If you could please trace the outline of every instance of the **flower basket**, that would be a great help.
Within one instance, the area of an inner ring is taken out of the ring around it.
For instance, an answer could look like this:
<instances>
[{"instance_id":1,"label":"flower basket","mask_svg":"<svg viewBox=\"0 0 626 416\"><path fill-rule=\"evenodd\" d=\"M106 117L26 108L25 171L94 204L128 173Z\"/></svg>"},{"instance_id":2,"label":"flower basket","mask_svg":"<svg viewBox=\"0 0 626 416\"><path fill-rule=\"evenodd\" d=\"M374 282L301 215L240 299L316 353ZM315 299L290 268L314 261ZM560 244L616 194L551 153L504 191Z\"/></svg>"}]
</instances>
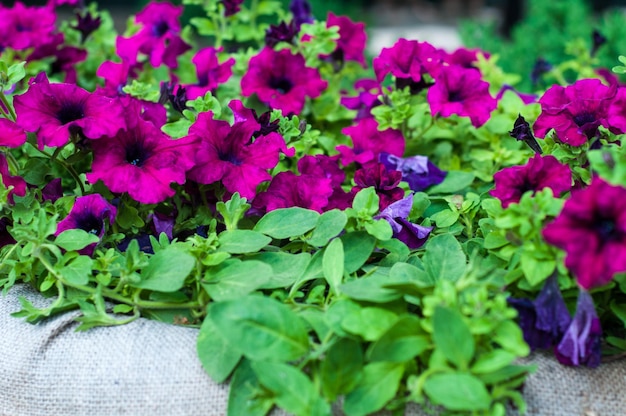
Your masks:
<instances>
[{"instance_id":1,"label":"flower basket","mask_svg":"<svg viewBox=\"0 0 626 416\"><path fill-rule=\"evenodd\" d=\"M594 55L605 40L596 33L591 48L567 46L572 58L551 67L544 62L533 76L546 84L526 94L511 86L519 77L498 67L498 57L479 50L444 51L419 40L402 39L369 57L365 25L329 12L325 19L314 18L307 0L293 0L288 11L272 0L184 0L180 7L165 1L150 2L118 36L108 13L78 0L50 0L45 7L0 7L0 34L0 278L0 324L5 335L0 342L0 412L9 415L64 414L217 414L240 415L293 414L307 416L389 414L619 414L625 381L622 356L626 346L626 167L626 89L617 77L626 67L600 70ZM71 7L78 13L67 22L54 23L58 8ZM197 14L181 24L183 8Z\"/></svg>"}]
</instances>

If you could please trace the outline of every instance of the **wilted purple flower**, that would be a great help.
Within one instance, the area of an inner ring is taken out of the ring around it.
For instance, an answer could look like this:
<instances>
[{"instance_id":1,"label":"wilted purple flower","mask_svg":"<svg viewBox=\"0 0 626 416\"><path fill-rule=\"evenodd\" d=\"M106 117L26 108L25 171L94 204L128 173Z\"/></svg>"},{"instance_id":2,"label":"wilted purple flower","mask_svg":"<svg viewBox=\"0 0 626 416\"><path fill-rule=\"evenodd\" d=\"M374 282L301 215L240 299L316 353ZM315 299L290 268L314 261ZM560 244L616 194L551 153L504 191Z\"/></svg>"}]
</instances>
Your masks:
<instances>
[{"instance_id":1,"label":"wilted purple flower","mask_svg":"<svg viewBox=\"0 0 626 416\"><path fill-rule=\"evenodd\" d=\"M541 76L546 73L552 69L552 64L540 57L536 61L533 67L530 77L531 77L531 81L533 85L537 85Z\"/></svg>"},{"instance_id":2,"label":"wilted purple flower","mask_svg":"<svg viewBox=\"0 0 626 416\"><path fill-rule=\"evenodd\" d=\"M529 123L520 114L514 123L513 130L509 132L510 136L515 138L516 140L525 142L535 153L540 154L542 153L542 150L535 138L530 127Z\"/></svg>"},{"instance_id":3,"label":"wilted purple flower","mask_svg":"<svg viewBox=\"0 0 626 416\"><path fill-rule=\"evenodd\" d=\"M592 33L592 48L590 54L593 58L597 52L600 47L607 42L607 38L600 32L596 29L594 29Z\"/></svg>"},{"instance_id":4,"label":"wilted purple flower","mask_svg":"<svg viewBox=\"0 0 626 416\"><path fill-rule=\"evenodd\" d=\"M573 192L557 218L543 228L543 237L549 243L566 251L565 265L573 274L582 288L587 289L604 285L611 281L614 275L626 271L626 188L609 184L596 176L588 187Z\"/></svg>"},{"instance_id":5,"label":"wilted purple flower","mask_svg":"<svg viewBox=\"0 0 626 416\"><path fill-rule=\"evenodd\" d=\"M383 152L379 154L379 160L387 169L400 171L402 175L402 179L408 183L411 190L415 192L419 192L424 190L433 185L441 183L445 178L446 172L441 170L437 167L425 156L414 156L406 158L401 158L389 153Z\"/></svg>"},{"instance_id":6,"label":"wilted purple flower","mask_svg":"<svg viewBox=\"0 0 626 416\"><path fill-rule=\"evenodd\" d=\"M84 15L79 14L81 13L76 13L77 22L76 26L69 26L73 29L77 30L81 35L81 43L84 43L88 36L99 28L101 24L101 16L94 17L88 10Z\"/></svg>"},{"instance_id":7,"label":"wilted purple flower","mask_svg":"<svg viewBox=\"0 0 626 416\"><path fill-rule=\"evenodd\" d=\"M11 225L9 218L3 216L0 220L0 248L10 244L15 244L16 241L7 229L7 226Z\"/></svg>"},{"instance_id":8,"label":"wilted purple flower","mask_svg":"<svg viewBox=\"0 0 626 416\"><path fill-rule=\"evenodd\" d=\"M286 21L282 21L277 25L270 25L266 32L265 39L265 44L269 47L273 47L281 42L292 44L295 37L298 35L299 29L294 20L293 20L288 23Z\"/></svg>"},{"instance_id":9,"label":"wilted purple flower","mask_svg":"<svg viewBox=\"0 0 626 416\"><path fill-rule=\"evenodd\" d=\"M241 4L245 1L243 0L222 0L220 1L224 6L224 15L226 16L230 16L235 14L239 12L241 8Z\"/></svg>"},{"instance_id":10,"label":"wilted purple flower","mask_svg":"<svg viewBox=\"0 0 626 416\"><path fill-rule=\"evenodd\" d=\"M427 227L409 222L408 218L413 204L413 193L404 198L391 204L375 217L375 219L384 219L389 222L393 231L393 237L403 242L412 250L421 247L426 241L433 227Z\"/></svg>"},{"instance_id":11,"label":"wilted purple flower","mask_svg":"<svg viewBox=\"0 0 626 416\"><path fill-rule=\"evenodd\" d=\"M596 367L600 364L601 356L601 343L602 331L599 318L598 318L591 295L585 290L580 290L575 315L562 339L555 349L555 354L558 360L561 364L573 366L585 365L589 367Z\"/></svg>"},{"instance_id":12,"label":"wilted purple flower","mask_svg":"<svg viewBox=\"0 0 626 416\"><path fill-rule=\"evenodd\" d=\"M312 12L311 6L307 0L292 0L289 9L293 15L293 20L298 28L304 23L314 23L314 18Z\"/></svg>"},{"instance_id":13,"label":"wilted purple flower","mask_svg":"<svg viewBox=\"0 0 626 416\"><path fill-rule=\"evenodd\" d=\"M571 171L568 165L562 165L553 155L542 156L536 153L534 157L529 159L526 165L508 167L501 170L494 175L495 187L489 194L501 200L504 209L512 203L518 203L524 193L531 191L533 194L545 188L550 188L555 196L559 196L571 189L571 184L572 180Z\"/></svg>"},{"instance_id":14,"label":"wilted purple flower","mask_svg":"<svg viewBox=\"0 0 626 416\"><path fill-rule=\"evenodd\" d=\"M116 207L109 203L105 198L98 194L91 194L77 198L70 212L67 217L57 224L56 236L69 229L81 229L89 233L97 236L101 239L104 236L106 229L105 219L111 224L115 221L117 211ZM92 243L78 252L84 255L92 255L96 247L97 243Z\"/></svg>"},{"instance_id":15,"label":"wilted purple flower","mask_svg":"<svg viewBox=\"0 0 626 416\"><path fill-rule=\"evenodd\" d=\"M186 93L186 89L180 85L174 83L166 82L162 82L160 88L160 94L159 103L164 104L169 102L174 110L182 114L183 111L189 107L186 106L187 98Z\"/></svg>"},{"instance_id":16,"label":"wilted purple flower","mask_svg":"<svg viewBox=\"0 0 626 416\"><path fill-rule=\"evenodd\" d=\"M245 122L248 120L254 120L261 126L251 135L255 138L268 135L274 132L278 132L280 127L278 119L271 121L271 111L267 111L258 116L255 109L246 108L240 100L232 100L229 104L234 116L234 123Z\"/></svg>"}]
</instances>

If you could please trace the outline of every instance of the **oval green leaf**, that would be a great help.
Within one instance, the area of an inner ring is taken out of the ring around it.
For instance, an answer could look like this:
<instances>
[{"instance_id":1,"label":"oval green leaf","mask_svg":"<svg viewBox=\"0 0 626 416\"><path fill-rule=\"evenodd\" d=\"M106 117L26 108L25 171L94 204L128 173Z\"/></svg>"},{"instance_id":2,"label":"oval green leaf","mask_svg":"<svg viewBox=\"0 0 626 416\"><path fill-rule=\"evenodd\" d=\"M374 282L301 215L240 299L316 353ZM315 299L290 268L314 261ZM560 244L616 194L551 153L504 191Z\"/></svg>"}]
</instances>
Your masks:
<instances>
[{"instance_id":1,"label":"oval green leaf","mask_svg":"<svg viewBox=\"0 0 626 416\"><path fill-rule=\"evenodd\" d=\"M298 207L287 208L274 210L264 215L255 226L254 230L262 233L277 239L283 239L302 235L309 231L315 227L320 216L318 212Z\"/></svg>"}]
</instances>

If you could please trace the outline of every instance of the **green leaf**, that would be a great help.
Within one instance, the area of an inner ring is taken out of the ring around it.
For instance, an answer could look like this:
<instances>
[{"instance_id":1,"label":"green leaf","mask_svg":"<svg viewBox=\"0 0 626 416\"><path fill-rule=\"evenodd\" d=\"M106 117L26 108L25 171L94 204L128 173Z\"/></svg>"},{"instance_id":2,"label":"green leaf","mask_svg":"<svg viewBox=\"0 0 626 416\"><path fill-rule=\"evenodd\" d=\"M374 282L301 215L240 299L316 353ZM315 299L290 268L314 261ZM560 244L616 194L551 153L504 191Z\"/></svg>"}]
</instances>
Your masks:
<instances>
[{"instance_id":1,"label":"green leaf","mask_svg":"<svg viewBox=\"0 0 626 416\"><path fill-rule=\"evenodd\" d=\"M320 214L315 211L297 207L286 208L274 210L264 215L255 226L254 230L270 236L277 239L282 239L302 235L315 227Z\"/></svg>"},{"instance_id":2,"label":"green leaf","mask_svg":"<svg viewBox=\"0 0 626 416\"><path fill-rule=\"evenodd\" d=\"M219 251L223 251L235 254L248 253L257 252L271 242L271 239L265 235L255 231L249 230L242 230L237 229L233 230L225 231L219 234Z\"/></svg>"},{"instance_id":3,"label":"green leaf","mask_svg":"<svg viewBox=\"0 0 626 416\"><path fill-rule=\"evenodd\" d=\"M444 181L437 185L430 187L427 191L428 194L453 194L466 188L473 183L475 176L473 173L460 171L448 171L444 180Z\"/></svg>"},{"instance_id":4,"label":"green leaf","mask_svg":"<svg viewBox=\"0 0 626 416\"><path fill-rule=\"evenodd\" d=\"M141 271L141 281L131 283L132 286L140 288L164 292L174 292L182 288L187 277L195 267L195 258L188 253L180 249L170 246L158 252L150 258L148 266Z\"/></svg>"},{"instance_id":5,"label":"green leaf","mask_svg":"<svg viewBox=\"0 0 626 416\"><path fill-rule=\"evenodd\" d=\"M450 227L458 221L460 215L458 211L453 211L450 209L444 209L431 216L431 221L435 221L437 228L443 228Z\"/></svg>"},{"instance_id":6,"label":"green leaf","mask_svg":"<svg viewBox=\"0 0 626 416\"><path fill-rule=\"evenodd\" d=\"M346 273L350 274L358 270L369 258L374 249L376 243L376 239L367 233L362 231L358 231L345 234L340 237L344 248L344 268Z\"/></svg>"},{"instance_id":7,"label":"green leaf","mask_svg":"<svg viewBox=\"0 0 626 416\"><path fill-rule=\"evenodd\" d=\"M228 343L220 334L214 323L209 317L205 317L199 332L196 345L198 356L203 367L208 374L215 382L220 383L224 382L238 364L242 356L241 352L234 346Z\"/></svg>"},{"instance_id":8,"label":"green leaf","mask_svg":"<svg viewBox=\"0 0 626 416\"><path fill-rule=\"evenodd\" d=\"M375 342L369 347L366 355L369 362L371 361L405 362L421 354L429 345L429 339L425 336L419 334L423 333L418 317L410 315L404 315Z\"/></svg>"},{"instance_id":9,"label":"green leaf","mask_svg":"<svg viewBox=\"0 0 626 416\"><path fill-rule=\"evenodd\" d=\"M429 274L425 271L411 264L402 262L398 262L392 266L389 272L389 281L386 287L394 288L406 284L411 284L418 288L425 288L432 287L435 283Z\"/></svg>"},{"instance_id":10,"label":"green leaf","mask_svg":"<svg viewBox=\"0 0 626 416\"><path fill-rule=\"evenodd\" d=\"M425 249L426 251L423 257L424 268L428 272L435 282L439 280L444 279L451 281L457 281L464 273L466 266L466 257L460 244L455 237L449 234L442 234L431 238L427 243Z\"/></svg>"},{"instance_id":11,"label":"green leaf","mask_svg":"<svg viewBox=\"0 0 626 416\"><path fill-rule=\"evenodd\" d=\"M222 301L242 298L262 286L270 280L273 272L270 266L262 262L254 260L240 261L222 263L205 276L208 281L202 283L202 285L209 295L216 301Z\"/></svg>"},{"instance_id":12,"label":"green leaf","mask_svg":"<svg viewBox=\"0 0 626 416\"><path fill-rule=\"evenodd\" d=\"M402 294L395 290L386 287L389 282L389 276L381 273L375 273L371 275L344 283L339 287L342 294L356 300L366 301L380 303L386 303L401 298Z\"/></svg>"},{"instance_id":13,"label":"green leaf","mask_svg":"<svg viewBox=\"0 0 626 416\"><path fill-rule=\"evenodd\" d=\"M397 322L398 316L394 313L386 309L377 307L365 307L357 310L345 316L341 324L343 329L350 333L361 336L368 341L375 341L393 325Z\"/></svg>"},{"instance_id":14,"label":"green leaf","mask_svg":"<svg viewBox=\"0 0 626 416\"><path fill-rule=\"evenodd\" d=\"M481 374L490 373L501 369L512 363L516 358L515 354L499 349L480 355L471 368L472 373Z\"/></svg>"},{"instance_id":15,"label":"green leaf","mask_svg":"<svg viewBox=\"0 0 626 416\"><path fill-rule=\"evenodd\" d=\"M533 252L527 252L525 251L521 253L520 262L522 270L526 279L533 286L537 285L549 277L554 271L556 267L556 259L539 259L533 256Z\"/></svg>"},{"instance_id":16,"label":"green leaf","mask_svg":"<svg viewBox=\"0 0 626 416\"><path fill-rule=\"evenodd\" d=\"M262 252L249 257L250 259L260 261L268 265L272 268L272 273L269 280L258 288L264 289L285 288L293 285L302 274L311 260L311 255L307 253L292 254L285 252Z\"/></svg>"},{"instance_id":17,"label":"green leaf","mask_svg":"<svg viewBox=\"0 0 626 416\"><path fill-rule=\"evenodd\" d=\"M396 395L404 370L404 365L399 363L379 362L375 362L364 367L363 373L363 377L352 391L346 395L344 403L344 410L347 415L352 416L365 415L373 413L379 410Z\"/></svg>"},{"instance_id":18,"label":"green leaf","mask_svg":"<svg viewBox=\"0 0 626 416\"><path fill-rule=\"evenodd\" d=\"M489 409L491 402L491 398L484 384L477 378L469 374L463 373L440 373L427 378L424 384L424 390L433 403L444 406L448 409L458 411L476 411Z\"/></svg>"},{"instance_id":19,"label":"green leaf","mask_svg":"<svg viewBox=\"0 0 626 416\"><path fill-rule=\"evenodd\" d=\"M306 328L301 318L285 305L274 299L260 295L249 295L239 299L213 303L208 308L208 313L223 337L231 344L237 346L245 356L253 360L282 361L290 361L300 358L309 351L309 342Z\"/></svg>"},{"instance_id":20,"label":"green leaf","mask_svg":"<svg viewBox=\"0 0 626 416\"><path fill-rule=\"evenodd\" d=\"M330 406L321 399L318 395L315 387L311 381L303 372L288 364L272 362L260 362L256 361L251 364L261 385L262 385L274 394L274 399L277 405L288 412L299 415L321 416L330 414Z\"/></svg>"},{"instance_id":21,"label":"green leaf","mask_svg":"<svg viewBox=\"0 0 626 416\"><path fill-rule=\"evenodd\" d=\"M93 260L88 256L84 255L80 255L58 270L58 271L66 282L72 285L87 285L92 272Z\"/></svg>"},{"instance_id":22,"label":"green leaf","mask_svg":"<svg viewBox=\"0 0 626 416\"><path fill-rule=\"evenodd\" d=\"M374 220L364 223L364 227L369 234L375 237L380 240L389 240L393 235L393 230L391 226L387 220L383 219Z\"/></svg>"},{"instance_id":23,"label":"green leaf","mask_svg":"<svg viewBox=\"0 0 626 416\"><path fill-rule=\"evenodd\" d=\"M503 321L496 329L493 337L493 341L499 344L506 350L511 352L517 356L527 356L530 352L529 346L526 343L523 338L523 333L519 326L512 321Z\"/></svg>"},{"instance_id":24,"label":"green leaf","mask_svg":"<svg viewBox=\"0 0 626 416\"><path fill-rule=\"evenodd\" d=\"M359 191L355 196L353 201L352 208L357 211L362 211L370 215L375 215L379 210L379 198L374 187L369 187Z\"/></svg>"},{"instance_id":25,"label":"green leaf","mask_svg":"<svg viewBox=\"0 0 626 416\"><path fill-rule=\"evenodd\" d=\"M89 233L81 229L69 229L64 231L56 237L55 242L58 246L68 251L76 251L84 248L91 244L98 243L100 240L97 235Z\"/></svg>"},{"instance_id":26,"label":"green leaf","mask_svg":"<svg viewBox=\"0 0 626 416\"><path fill-rule=\"evenodd\" d=\"M465 370L474 356L475 348L474 338L469 328L458 311L442 306L437 306L432 317L433 323L433 340L437 349L442 352L447 359L459 368Z\"/></svg>"},{"instance_id":27,"label":"green leaf","mask_svg":"<svg viewBox=\"0 0 626 416\"><path fill-rule=\"evenodd\" d=\"M347 338L341 338L330 347L326 353L320 367L321 386L323 394L327 398L329 402L334 402L338 396L348 393L356 384L359 381L360 373L363 367L363 354L360 343L355 340Z\"/></svg>"},{"instance_id":28,"label":"green leaf","mask_svg":"<svg viewBox=\"0 0 626 416\"><path fill-rule=\"evenodd\" d=\"M322 266L325 277L331 288L336 295L339 291L338 288L342 281L344 270L344 256L343 245L340 239L334 239L325 249L322 262Z\"/></svg>"},{"instance_id":29,"label":"green leaf","mask_svg":"<svg viewBox=\"0 0 626 416\"><path fill-rule=\"evenodd\" d=\"M259 394L263 392L255 372L252 368L250 361L244 358L238 366L234 373L230 384L227 413L228 416L265 416L275 403L272 398Z\"/></svg>"},{"instance_id":30,"label":"green leaf","mask_svg":"<svg viewBox=\"0 0 626 416\"><path fill-rule=\"evenodd\" d=\"M343 230L347 222L347 217L344 212L336 209L333 209L322 214L318 219L314 230L311 237L307 242L309 244L313 246L320 247L324 246L333 238L340 234Z\"/></svg>"}]
</instances>

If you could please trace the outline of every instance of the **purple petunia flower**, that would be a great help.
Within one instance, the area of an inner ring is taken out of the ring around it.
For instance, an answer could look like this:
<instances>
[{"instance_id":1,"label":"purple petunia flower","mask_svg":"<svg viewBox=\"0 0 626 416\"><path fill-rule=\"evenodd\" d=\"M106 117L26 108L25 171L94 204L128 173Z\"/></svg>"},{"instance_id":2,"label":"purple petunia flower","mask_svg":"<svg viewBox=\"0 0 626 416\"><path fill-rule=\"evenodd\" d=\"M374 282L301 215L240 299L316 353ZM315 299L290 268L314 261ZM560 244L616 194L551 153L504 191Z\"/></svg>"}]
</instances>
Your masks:
<instances>
[{"instance_id":1,"label":"purple petunia flower","mask_svg":"<svg viewBox=\"0 0 626 416\"><path fill-rule=\"evenodd\" d=\"M148 54L150 63L154 67L158 67L163 63L170 68L177 68L177 57L192 47L184 42L180 36L181 27L178 20L183 11L183 7L166 2L161 3L151 2L140 12L136 15L135 21L143 27L138 33L129 38L118 37L117 44L118 53L132 64L136 63L138 53Z\"/></svg>"},{"instance_id":2,"label":"purple petunia flower","mask_svg":"<svg viewBox=\"0 0 626 416\"><path fill-rule=\"evenodd\" d=\"M260 100L273 108L280 109L285 116L291 113L299 114L303 109L306 97L317 98L327 86L327 82L321 78L317 69L306 67L304 57L298 54L294 55L287 48L279 51L266 47L257 55L251 58L248 71L241 80L242 95L249 96L256 93Z\"/></svg>"},{"instance_id":3,"label":"purple petunia flower","mask_svg":"<svg viewBox=\"0 0 626 416\"><path fill-rule=\"evenodd\" d=\"M55 178L48 182L42 189L42 199L45 201L49 201L54 202L63 196L62 182L62 178Z\"/></svg>"},{"instance_id":4,"label":"purple petunia flower","mask_svg":"<svg viewBox=\"0 0 626 416\"><path fill-rule=\"evenodd\" d=\"M458 66L443 67L435 79L435 84L428 90L427 99L432 114L447 117L454 114L464 117L469 117L474 127L480 127L489 119L492 111L496 109L497 101L489 94L489 84L483 81L479 72L472 69L468 69Z\"/></svg>"},{"instance_id":5,"label":"purple petunia flower","mask_svg":"<svg viewBox=\"0 0 626 416\"><path fill-rule=\"evenodd\" d=\"M510 298L506 301L518 311L518 323L523 332L524 339L532 350L549 348L558 344L561 340L571 321L571 317L560 291L556 275L553 275L546 280L542 289L534 302L524 298Z\"/></svg>"},{"instance_id":6,"label":"purple petunia flower","mask_svg":"<svg viewBox=\"0 0 626 416\"><path fill-rule=\"evenodd\" d=\"M352 139L353 146L349 147L344 145L340 145L336 147L341 155L341 163L346 166L353 162L363 164L373 161L377 161L380 153L384 151L397 156L402 156L405 148L405 141L403 135L399 130L391 129L387 129L383 131L378 131L378 122L372 118L366 118L359 120L358 124L343 129L342 133L348 136Z\"/></svg>"},{"instance_id":7,"label":"purple petunia flower","mask_svg":"<svg viewBox=\"0 0 626 416\"><path fill-rule=\"evenodd\" d=\"M0 220L0 248L10 244L15 244L16 241L7 229L7 226L11 225L10 220L3 216Z\"/></svg>"},{"instance_id":8,"label":"purple petunia flower","mask_svg":"<svg viewBox=\"0 0 626 416\"><path fill-rule=\"evenodd\" d=\"M341 63L345 61L355 61L365 68L366 66L364 53L367 39L364 23L359 22L355 23L348 16L337 16L331 12L328 12L327 21L327 27L339 26L339 37L335 51L331 53L330 58Z\"/></svg>"},{"instance_id":9,"label":"purple petunia flower","mask_svg":"<svg viewBox=\"0 0 626 416\"><path fill-rule=\"evenodd\" d=\"M555 196L559 196L564 193L570 190L572 185L572 178L571 171L568 165L561 164L555 157L550 155L544 156L537 154L529 159L527 165L507 167L501 170L494 175L495 187L489 194L501 200L503 208L507 207L512 203L518 203L524 193L531 191L533 194L545 188L550 188Z\"/></svg>"},{"instance_id":10,"label":"purple petunia flower","mask_svg":"<svg viewBox=\"0 0 626 416\"><path fill-rule=\"evenodd\" d=\"M115 221L117 211L116 207L109 203L105 198L98 194L91 194L77 198L70 212L67 217L57 224L56 236L69 229L81 229L102 239L106 231L105 219L111 224ZM91 256L96 248L97 243L93 243L78 251L81 254Z\"/></svg>"},{"instance_id":11,"label":"purple petunia flower","mask_svg":"<svg viewBox=\"0 0 626 416\"><path fill-rule=\"evenodd\" d=\"M313 23L315 19L312 14L312 10L310 5L307 0L292 0L289 9L293 15L293 20L298 28L304 23Z\"/></svg>"},{"instance_id":12,"label":"purple petunia flower","mask_svg":"<svg viewBox=\"0 0 626 416\"><path fill-rule=\"evenodd\" d=\"M269 212L275 209L293 207L300 207L314 210L321 213L329 203L329 199L333 193L333 188L330 179L308 174L298 175L290 171L285 171L277 174L272 180L267 190L258 194L253 201L251 206L259 212Z\"/></svg>"},{"instance_id":13,"label":"purple petunia flower","mask_svg":"<svg viewBox=\"0 0 626 416\"><path fill-rule=\"evenodd\" d=\"M414 156L406 158L401 158L389 153L383 152L379 154L379 160L387 169L400 171L403 180L409 184L409 188L416 193L424 190L433 185L439 184L445 179L446 173L433 164L426 156Z\"/></svg>"},{"instance_id":14,"label":"purple petunia flower","mask_svg":"<svg viewBox=\"0 0 626 416\"><path fill-rule=\"evenodd\" d=\"M392 203L404 198L405 191L397 185L402 181L402 173L396 170L388 170L384 164L376 162L370 162L354 173L354 181L356 185L352 190L353 195L362 189L373 186L379 198L379 210L383 210Z\"/></svg>"},{"instance_id":15,"label":"purple petunia flower","mask_svg":"<svg viewBox=\"0 0 626 416\"><path fill-rule=\"evenodd\" d=\"M403 242L412 250L421 247L427 240L433 227L427 227L412 223L408 221L413 202L413 194L410 194L404 198L391 204L375 217L375 219L384 219L389 222L393 231L393 237Z\"/></svg>"},{"instance_id":16,"label":"purple petunia flower","mask_svg":"<svg viewBox=\"0 0 626 416\"><path fill-rule=\"evenodd\" d=\"M224 15L226 16L230 16L235 14L239 12L241 8L241 4L245 1L243 0L221 0L220 3L222 3L224 7Z\"/></svg>"},{"instance_id":17,"label":"purple petunia flower","mask_svg":"<svg viewBox=\"0 0 626 416\"><path fill-rule=\"evenodd\" d=\"M352 97L342 96L340 104L349 109L358 111L355 120L359 120L368 117L372 117L371 109L382 104L382 103L379 97L382 93L381 85L375 80L371 79L362 79L354 82L354 88L360 90L358 96Z\"/></svg>"},{"instance_id":18,"label":"purple petunia flower","mask_svg":"<svg viewBox=\"0 0 626 416\"><path fill-rule=\"evenodd\" d=\"M44 75L32 83L26 92L15 97L14 102L18 125L28 132L36 132L39 148L59 146L65 145L69 140L71 134L79 134L90 139L97 139L104 136L113 136L124 127L122 106L115 100L104 96L90 93L76 85L59 83L55 84L50 84Z\"/></svg>"},{"instance_id":19,"label":"purple petunia flower","mask_svg":"<svg viewBox=\"0 0 626 416\"><path fill-rule=\"evenodd\" d=\"M12 147L13 148L18 147L25 143L27 139L27 136L24 130L14 122L8 119L0 118L0 146Z\"/></svg>"},{"instance_id":20,"label":"purple petunia flower","mask_svg":"<svg viewBox=\"0 0 626 416\"><path fill-rule=\"evenodd\" d=\"M295 148L287 149L283 137L274 132L260 136L253 142L253 134L260 129L259 123L253 118L237 121L231 127L227 122L220 120L214 120L212 112L200 113L198 118L189 130L189 136L198 140L193 152L196 156L196 165L189 173L189 178L197 183L210 184L221 180L227 191L232 193L239 192L241 196L251 199L255 196L257 187L260 183L270 180L272 176L267 172L278 164L280 151L289 156L294 156ZM237 104L231 103L231 107L237 108Z\"/></svg>"},{"instance_id":21,"label":"purple petunia flower","mask_svg":"<svg viewBox=\"0 0 626 416\"><path fill-rule=\"evenodd\" d=\"M530 75L533 86L537 85L542 75L548 72L552 69L553 65L541 57L536 60Z\"/></svg>"},{"instance_id":22,"label":"purple petunia flower","mask_svg":"<svg viewBox=\"0 0 626 416\"><path fill-rule=\"evenodd\" d=\"M403 88L409 86L414 95L425 88L430 86L431 84L425 82L424 75L428 74L433 77L438 74L443 64L443 57L440 51L430 44L426 42L411 41L401 38L390 48L383 48L378 57L374 58L373 62L373 66L378 82L382 82L387 74L390 74L396 78L396 88Z\"/></svg>"},{"instance_id":23,"label":"purple petunia flower","mask_svg":"<svg viewBox=\"0 0 626 416\"><path fill-rule=\"evenodd\" d=\"M608 116L609 107L616 93L616 87L603 85L599 79L582 79L567 87L556 85L549 88L540 99L541 112L533 127L536 137L544 138L553 128L559 140L572 146L580 146L597 135L599 126L613 130L613 126L609 123Z\"/></svg>"},{"instance_id":24,"label":"purple petunia flower","mask_svg":"<svg viewBox=\"0 0 626 416\"><path fill-rule=\"evenodd\" d=\"M55 24L56 16L53 8L47 7L27 7L21 1L16 1L12 8L0 8L0 31L7 37L2 40L3 46L7 46L17 50L24 50L40 46L49 43L55 32Z\"/></svg>"},{"instance_id":25,"label":"purple petunia flower","mask_svg":"<svg viewBox=\"0 0 626 416\"><path fill-rule=\"evenodd\" d=\"M129 114L128 128L111 137L92 142L94 157L92 167L92 172L87 174L88 182L94 183L100 180L114 193L126 193L136 201L146 204L153 204L161 202L174 195L175 191L171 187L171 183L184 184L186 177L186 172L194 166L194 138L187 138L172 140L153 124L140 118L136 109Z\"/></svg>"},{"instance_id":26,"label":"purple petunia flower","mask_svg":"<svg viewBox=\"0 0 626 416\"><path fill-rule=\"evenodd\" d=\"M6 157L3 153L0 153L0 176L5 188L13 187L9 193L7 199L10 204L14 203L13 195L24 196L26 195L27 184L23 178L19 176L12 176L9 171L8 163Z\"/></svg>"},{"instance_id":27,"label":"purple petunia flower","mask_svg":"<svg viewBox=\"0 0 626 416\"><path fill-rule=\"evenodd\" d=\"M282 21L277 25L270 25L268 29L266 30L265 41L266 46L273 48L275 46L279 43L282 42L293 44L294 41L299 32L299 28L296 24L294 20L293 20L288 23L286 21Z\"/></svg>"},{"instance_id":28,"label":"purple petunia flower","mask_svg":"<svg viewBox=\"0 0 626 416\"><path fill-rule=\"evenodd\" d=\"M485 58L489 58L490 54L484 51L477 49L469 49L461 47L450 53L442 50L441 53L444 61L451 65L458 65L465 68L470 69L477 69L474 64L478 61L478 56L482 54Z\"/></svg>"},{"instance_id":29,"label":"purple petunia flower","mask_svg":"<svg viewBox=\"0 0 626 416\"><path fill-rule=\"evenodd\" d=\"M214 90L218 85L227 81L232 74L232 66L236 63L233 57L220 64L217 55L222 49L218 49L211 47L200 49L191 60L196 67L196 72L198 80L196 84L186 85L187 97L190 101L205 95L208 92Z\"/></svg>"},{"instance_id":30,"label":"purple petunia flower","mask_svg":"<svg viewBox=\"0 0 626 416\"><path fill-rule=\"evenodd\" d=\"M596 367L600 364L601 356L601 343L602 331L599 319L595 309L592 297L586 290L580 290L575 315L562 339L555 349L555 354L558 360L561 364L573 366L585 365L589 367Z\"/></svg>"},{"instance_id":31,"label":"purple petunia flower","mask_svg":"<svg viewBox=\"0 0 626 416\"><path fill-rule=\"evenodd\" d=\"M565 265L573 274L582 288L587 289L603 285L611 281L615 273L626 272L626 188L609 184L596 176L588 187L573 192L557 218L543 228L543 237L549 243L566 251Z\"/></svg>"},{"instance_id":32,"label":"purple petunia flower","mask_svg":"<svg viewBox=\"0 0 626 416\"><path fill-rule=\"evenodd\" d=\"M352 192L345 192L342 187L343 182L345 179L346 175L339 165L339 155L332 156L322 155L305 155L298 160L298 171L303 175L316 176L322 179L330 179L330 184L333 191L328 199L328 203L324 207L324 211L332 209L339 209L343 210L351 206L354 195Z\"/></svg>"}]
</instances>

